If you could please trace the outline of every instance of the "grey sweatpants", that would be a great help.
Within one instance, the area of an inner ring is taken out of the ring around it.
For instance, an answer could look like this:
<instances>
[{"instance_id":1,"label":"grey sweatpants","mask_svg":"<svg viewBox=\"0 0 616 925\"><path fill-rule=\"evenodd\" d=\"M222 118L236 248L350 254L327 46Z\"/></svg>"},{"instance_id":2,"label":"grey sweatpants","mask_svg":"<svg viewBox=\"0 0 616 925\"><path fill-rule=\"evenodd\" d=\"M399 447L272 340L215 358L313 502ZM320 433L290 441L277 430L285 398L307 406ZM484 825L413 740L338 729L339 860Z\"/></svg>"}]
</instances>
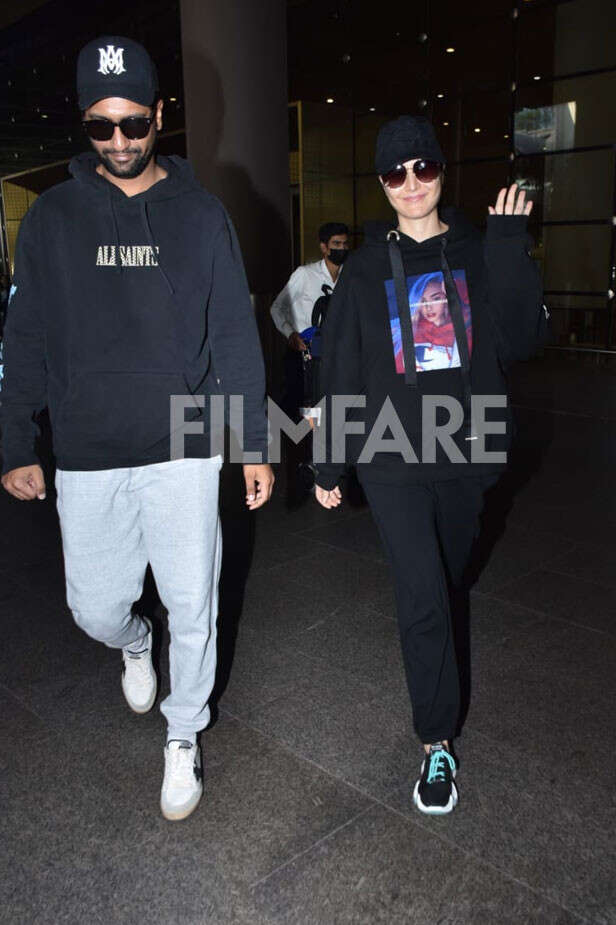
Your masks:
<instances>
[{"instance_id":1,"label":"grey sweatpants","mask_svg":"<svg viewBox=\"0 0 616 925\"><path fill-rule=\"evenodd\" d=\"M216 627L222 543L218 508L220 457L209 459L186 459L139 467L92 471L58 470L56 477L57 501L63 542L68 604L78 625L90 636L113 648L124 648L148 633L145 622L131 611L131 606L141 595L147 563L151 565L161 601L169 612L171 693L160 706L168 722L168 738L191 739L209 723L208 700L213 686L216 666Z\"/></svg>"}]
</instances>

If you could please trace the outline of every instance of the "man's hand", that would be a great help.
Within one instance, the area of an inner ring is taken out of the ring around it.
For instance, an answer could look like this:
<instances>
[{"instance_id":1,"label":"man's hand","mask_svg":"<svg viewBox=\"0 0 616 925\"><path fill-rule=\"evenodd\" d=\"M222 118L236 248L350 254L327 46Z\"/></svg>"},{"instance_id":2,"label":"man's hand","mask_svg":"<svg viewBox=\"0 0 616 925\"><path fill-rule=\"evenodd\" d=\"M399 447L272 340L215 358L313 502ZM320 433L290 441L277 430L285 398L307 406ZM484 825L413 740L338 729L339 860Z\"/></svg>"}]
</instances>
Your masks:
<instances>
[{"instance_id":1,"label":"man's hand","mask_svg":"<svg viewBox=\"0 0 616 925\"><path fill-rule=\"evenodd\" d=\"M246 504L250 510L254 510L260 507L270 499L272 492L275 479L272 468L269 464L249 464L243 466L246 489Z\"/></svg>"},{"instance_id":2,"label":"man's hand","mask_svg":"<svg viewBox=\"0 0 616 925\"><path fill-rule=\"evenodd\" d=\"M296 351L302 352L308 349L307 345L301 337L298 332L293 332L288 339L288 344L290 348Z\"/></svg>"},{"instance_id":3,"label":"man's hand","mask_svg":"<svg viewBox=\"0 0 616 925\"><path fill-rule=\"evenodd\" d=\"M315 489L316 497L319 503L326 509L334 508L340 505L342 500L341 489L337 486L330 491L324 489L317 485L316 484Z\"/></svg>"},{"instance_id":4,"label":"man's hand","mask_svg":"<svg viewBox=\"0 0 616 925\"><path fill-rule=\"evenodd\" d=\"M499 193L494 207L489 206L489 215L530 215L533 205L531 201L526 202L525 194L525 190L519 190L517 184L513 184L509 189L503 187Z\"/></svg>"},{"instance_id":5,"label":"man's hand","mask_svg":"<svg viewBox=\"0 0 616 925\"><path fill-rule=\"evenodd\" d=\"M44 500L46 496L46 491L44 477L42 469L38 464L14 469L3 475L1 480L3 486L11 495L20 500Z\"/></svg>"}]
</instances>

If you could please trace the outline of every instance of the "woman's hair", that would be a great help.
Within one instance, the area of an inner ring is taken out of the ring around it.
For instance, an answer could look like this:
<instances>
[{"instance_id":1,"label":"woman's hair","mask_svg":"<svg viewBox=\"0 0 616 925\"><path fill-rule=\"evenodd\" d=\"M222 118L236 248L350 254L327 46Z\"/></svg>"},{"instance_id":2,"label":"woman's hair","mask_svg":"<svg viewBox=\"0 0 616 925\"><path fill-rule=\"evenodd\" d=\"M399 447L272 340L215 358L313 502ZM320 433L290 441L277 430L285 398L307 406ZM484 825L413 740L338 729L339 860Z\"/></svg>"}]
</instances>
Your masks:
<instances>
[{"instance_id":1,"label":"woman's hair","mask_svg":"<svg viewBox=\"0 0 616 925\"><path fill-rule=\"evenodd\" d=\"M435 280L442 284L443 282L443 274L439 271L422 274L416 278L411 287L409 295L409 301L411 308L411 316L413 317L417 311L422 296L428 283Z\"/></svg>"}]
</instances>

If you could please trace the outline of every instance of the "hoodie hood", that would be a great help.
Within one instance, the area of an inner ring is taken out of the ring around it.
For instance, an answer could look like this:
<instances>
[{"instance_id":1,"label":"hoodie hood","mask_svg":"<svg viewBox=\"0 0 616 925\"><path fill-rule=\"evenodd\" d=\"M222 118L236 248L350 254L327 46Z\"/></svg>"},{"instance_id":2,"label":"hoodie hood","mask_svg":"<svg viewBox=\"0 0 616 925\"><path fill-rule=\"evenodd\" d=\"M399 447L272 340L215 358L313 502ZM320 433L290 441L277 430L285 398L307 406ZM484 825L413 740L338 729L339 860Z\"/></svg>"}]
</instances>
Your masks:
<instances>
[{"instance_id":1,"label":"hoodie hood","mask_svg":"<svg viewBox=\"0 0 616 925\"><path fill-rule=\"evenodd\" d=\"M419 253L431 249L436 245L440 246L441 240L445 237L447 243L470 241L471 240L479 241L481 237L479 230L468 220L462 211L454 207L444 207L438 211L441 219L448 227L448 231L430 238L422 242L418 242L400 231L400 245L403 252L412 251ZM367 221L364 226L364 246L372 247L376 246L386 248L388 241L387 236L390 231L396 229L397 224L394 217L390 222L378 221Z\"/></svg>"},{"instance_id":2,"label":"hoodie hood","mask_svg":"<svg viewBox=\"0 0 616 925\"><path fill-rule=\"evenodd\" d=\"M154 202L166 200L200 188L190 164L184 159L177 156L156 156L157 164L167 171L167 177L159 181L143 192L129 198L119 187L107 180L96 171L101 161L94 151L89 151L73 157L69 164L69 171L74 178L92 188L121 201L140 202Z\"/></svg>"},{"instance_id":3,"label":"hoodie hood","mask_svg":"<svg viewBox=\"0 0 616 925\"><path fill-rule=\"evenodd\" d=\"M157 245L152 230L148 209L151 204L160 203L170 200L187 193L192 193L199 188L192 169L187 161L177 156L164 156L157 158L157 162L167 173L167 177L154 184L142 193L129 197L115 184L109 181L96 171L101 159L92 150L72 158L69 164L69 171L75 179L106 199L110 218L115 246L119 248L121 235L117 210L139 208L143 229L153 253L157 251ZM175 294L175 289L170 277L165 270L163 261L159 258L157 266L171 296ZM122 264L118 262L117 269L118 275L123 272Z\"/></svg>"}]
</instances>

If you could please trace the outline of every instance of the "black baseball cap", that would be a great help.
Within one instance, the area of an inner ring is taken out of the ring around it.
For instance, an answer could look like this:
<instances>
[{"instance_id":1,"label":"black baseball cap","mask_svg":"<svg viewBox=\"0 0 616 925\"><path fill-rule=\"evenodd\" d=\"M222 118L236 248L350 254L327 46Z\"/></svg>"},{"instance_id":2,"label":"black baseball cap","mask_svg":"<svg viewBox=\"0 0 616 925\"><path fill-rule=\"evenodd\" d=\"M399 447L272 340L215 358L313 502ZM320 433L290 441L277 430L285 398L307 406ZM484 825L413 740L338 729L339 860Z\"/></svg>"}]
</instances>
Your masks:
<instances>
[{"instance_id":1,"label":"black baseball cap","mask_svg":"<svg viewBox=\"0 0 616 925\"><path fill-rule=\"evenodd\" d=\"M376 146L375 163L376 171L379 175L383 175L397 165L418 158L435 161L444 165L445 159L431 122L424 116L404 115L383 125L379 131Z\"/></svg>"},{"instance_id":2,"label":"black baseball cap","mask_svg":"<svg viewBox=\"0 0 616 925\"><path fill-rule=\"evenodd\" d=\"M79 108L83 111L100 99L112 97L120 97L148 107L153 103L159 88L156 68L149 54L142 45L126 37L105 35L90 42L80 50L77 63L77 92Z\"/></svg>"}]
</instances>

